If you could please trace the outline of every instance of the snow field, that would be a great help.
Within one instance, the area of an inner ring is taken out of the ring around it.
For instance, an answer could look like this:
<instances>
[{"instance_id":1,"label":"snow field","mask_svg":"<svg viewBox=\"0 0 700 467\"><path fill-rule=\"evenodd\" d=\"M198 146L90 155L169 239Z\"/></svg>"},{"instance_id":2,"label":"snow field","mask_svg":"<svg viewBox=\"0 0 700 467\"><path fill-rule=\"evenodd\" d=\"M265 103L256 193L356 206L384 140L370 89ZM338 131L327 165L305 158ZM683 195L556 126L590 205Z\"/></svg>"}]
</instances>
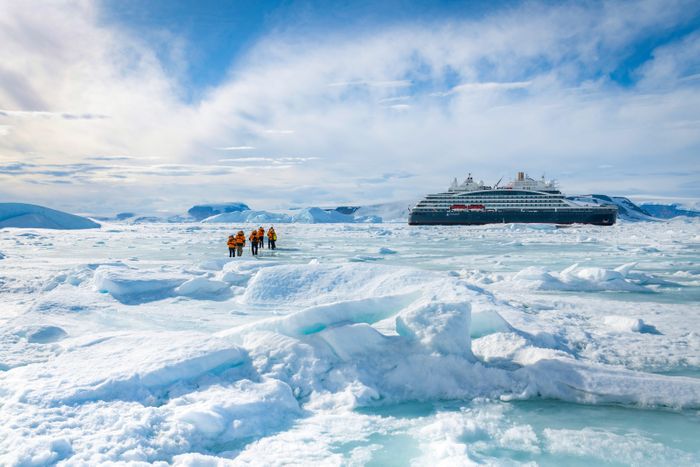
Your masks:
<instances>
[{"instance_id":1,"label":"snow field","mask_svg":"<svg viewBox=\"0 0 700 467\"><path fill-rule=\"evenodd\" d=\"M609 229L580 232L518 226L468 229L442 250L429 240L446 233L436 229L347 225L290 227L289 238L312 238L344 236L345 242L289 243L256 259L212 259L208 245L223 235L212 228L192 232L173 226L114 227L114 232L2 238L0 246L16 281L1 293L20 311L0 323L0 412L5 423L0 429L0 464L98 463L112 461L170 462L186 465L221 462L359 464L399 458L419 464L584 459L597 462L698 461L698 452L689 445L677 445L627 420L625 428L558 425L556 417L534 423L515 419L523 404L558 399L607 411L610 404L629 406L630 421L648 407L661 420L668 409L685 413L700 406L700 379L629 370L699 368L697 315L692 315L697 264L691 235L665 249L658 239L669 226L632 230L622 243ZM57 249L55 244L97 244L100 240L120 247L107 251L96 245L88 262ZM548 263L540 254L555 245L564 258ZM601 454L609 438L622 447L612 454ZM527 257L538 258L538 272L522 264ZM416 400L430 408L426 414L411 412ZM358 257L378 254L385 259L352 261ZM696 224L680 224L673 228L692 232ZM438 406L445 400L456 401L448 408ZM639 364L638 357L658 359ZM699 427L690 419L687 430ZM154 250L172 244L174 250Z\"/></svg>"}]
</instances>

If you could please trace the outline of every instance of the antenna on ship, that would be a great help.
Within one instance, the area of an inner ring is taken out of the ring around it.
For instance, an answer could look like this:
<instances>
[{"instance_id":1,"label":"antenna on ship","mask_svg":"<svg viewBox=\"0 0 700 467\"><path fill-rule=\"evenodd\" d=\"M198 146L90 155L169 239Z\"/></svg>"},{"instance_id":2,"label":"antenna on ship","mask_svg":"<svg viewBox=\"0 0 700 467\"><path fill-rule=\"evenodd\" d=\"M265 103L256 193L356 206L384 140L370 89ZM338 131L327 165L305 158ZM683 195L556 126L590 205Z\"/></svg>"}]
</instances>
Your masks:
<instances>
[{"instance_id":1,"label":"antenna on ship","mask_svg":"<svg viewBox=\"0 0 700 467\"><path fill-rule=\"evenodd\" d=\"M494 186L494 188L497 188L501 181L502 181L503 177L503 175L499 180Z\"/></svg>"}]
</instances>

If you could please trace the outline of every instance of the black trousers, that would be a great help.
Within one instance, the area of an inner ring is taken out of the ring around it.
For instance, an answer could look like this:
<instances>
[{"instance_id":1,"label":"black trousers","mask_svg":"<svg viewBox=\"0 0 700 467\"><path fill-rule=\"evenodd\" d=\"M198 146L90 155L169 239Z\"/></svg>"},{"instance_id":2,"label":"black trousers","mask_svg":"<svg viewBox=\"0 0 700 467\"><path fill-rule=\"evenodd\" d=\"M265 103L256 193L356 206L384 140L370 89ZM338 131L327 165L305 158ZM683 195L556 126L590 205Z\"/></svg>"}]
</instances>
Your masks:
<instances>
[{"instance_id":1,"label":"black trousers","mask_svg":"<svg viewBox=\"0 0 700 467\"><path fill-rule=\"evenodd\" d=\"M268 242L268 248L273 250L276 249L276 241L271 239L269 239Z\"/></svg>"},{"instance_id":2,"label":"black trousers","mask_svg":"<svg viewBox=\"0 0 700 467\"><path fill-rule=\"evenodd\" d=\"M260 238L259 241L259 246L260 248L264 248L264 238Z\"/></svg>"},{"instance_id":3,"label":"black trousers","mask_svg":"<svg viewBox=\"0 0 700 467\"><path fill-rule=\"evenodd\" d=\"M235 248L229 248L229 257L235 257Z\"/></svg>"},{"instance_id":4,"label":"black trousers","mask_svg":"<svg viewBox=\"0 0 700 467\"><path fill-rule=\"evenodd\" d=\"M252 241L251 244L251 249L252 255L257 255L258 253L258 242L256 241Z\"/></svg>"}]
</instances>

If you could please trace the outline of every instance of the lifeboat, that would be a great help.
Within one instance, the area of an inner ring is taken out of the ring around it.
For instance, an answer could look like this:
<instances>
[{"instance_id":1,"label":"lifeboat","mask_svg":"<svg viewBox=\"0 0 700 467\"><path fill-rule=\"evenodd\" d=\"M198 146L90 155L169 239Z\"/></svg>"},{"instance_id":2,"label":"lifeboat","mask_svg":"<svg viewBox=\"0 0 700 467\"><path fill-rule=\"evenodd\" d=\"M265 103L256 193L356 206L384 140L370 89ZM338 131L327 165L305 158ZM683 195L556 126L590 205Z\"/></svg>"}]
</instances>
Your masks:
<instances>
[{"instance_id":1,"label":"lifeboat","mask_svg":"<svg viewBox=\"0 0 700 467\"><path fill-rule=\"evenodd\" d=\"M455 211L484 211L486 207L482 204L471 204L467 205L463 204L453 204L450 208L450 210Z\"/></svg>"}]
</instances>

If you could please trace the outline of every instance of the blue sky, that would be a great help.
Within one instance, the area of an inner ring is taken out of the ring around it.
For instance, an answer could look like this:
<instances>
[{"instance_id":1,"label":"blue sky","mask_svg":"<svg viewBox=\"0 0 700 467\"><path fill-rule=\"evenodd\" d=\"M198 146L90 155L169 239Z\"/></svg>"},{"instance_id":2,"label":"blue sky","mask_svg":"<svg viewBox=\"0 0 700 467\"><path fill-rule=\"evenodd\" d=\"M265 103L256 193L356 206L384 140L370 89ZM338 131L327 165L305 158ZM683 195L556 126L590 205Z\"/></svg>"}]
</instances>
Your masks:
<instances>
[{"instance_id":1,"label":"blue sky","mask_svg":"<svg viewBox=\"0 0 700 467\"><path fill-rule=\"evenodd\" d=\"M206 89L221 84L235 67L239 59L247 54L257 41L271 34L283 34L287 36L314 36L321 40L329 34L367 32L406 23L430 24L458 18L475 17L517 5L515 1L469 2L461 1L407 1L403 0L330 2L324 1L231 1L215 0L174 2L166 0L149 0L147 9L139 0L105 0L102 5L99 19L106 25L122 28L147 40L152 46L165 68L178 77L184 99L196 101ZM171 47L173 37L183 42L188 58L184 70L173 58Z\"/></svg>"},{"instance_id":2,"label":"blue sky","mask_svg":"<svg viewBox=\"0 0 700 467\"><path fill-rule=\"evenodd\" d=\"M489 183L520 170L559 179L565 192L629 195L639 199L671 199L693 204L700 196L700 6L694 1L584 2L468 2L388 1L384 2L204 1L72 1L40 3L4 2L0 9L0 125L0 199L38 203L76 212L106 214L128 210L147 213L180 212L199 202L243 201L257 208L364 203L410 199L444 188L452 177L472 172Z\"/></svg>"}]
</instances>

